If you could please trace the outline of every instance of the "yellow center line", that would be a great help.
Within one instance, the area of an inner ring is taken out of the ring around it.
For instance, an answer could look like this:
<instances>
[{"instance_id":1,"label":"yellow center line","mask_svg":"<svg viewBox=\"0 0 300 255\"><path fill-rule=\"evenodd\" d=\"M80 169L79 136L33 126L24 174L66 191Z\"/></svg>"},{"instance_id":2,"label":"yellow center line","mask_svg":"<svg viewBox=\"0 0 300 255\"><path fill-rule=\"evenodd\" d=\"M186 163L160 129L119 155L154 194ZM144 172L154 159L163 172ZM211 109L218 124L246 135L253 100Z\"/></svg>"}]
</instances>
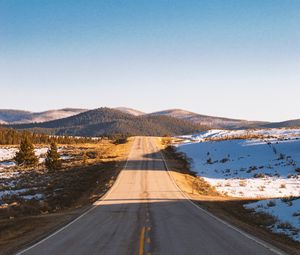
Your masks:
<instances>
[{"instance_id":1,"label":"yellow center line","mask_svg":"<svg viewBox=\"0 0 300 255\"><path fill-rule=\"evenodd\" d=\"M145 228L144 226L141 230L140 237L140 244L139 251L139 255L143 255L144 253L144 246L145 232Z\"/></svg>"}]
</instances>

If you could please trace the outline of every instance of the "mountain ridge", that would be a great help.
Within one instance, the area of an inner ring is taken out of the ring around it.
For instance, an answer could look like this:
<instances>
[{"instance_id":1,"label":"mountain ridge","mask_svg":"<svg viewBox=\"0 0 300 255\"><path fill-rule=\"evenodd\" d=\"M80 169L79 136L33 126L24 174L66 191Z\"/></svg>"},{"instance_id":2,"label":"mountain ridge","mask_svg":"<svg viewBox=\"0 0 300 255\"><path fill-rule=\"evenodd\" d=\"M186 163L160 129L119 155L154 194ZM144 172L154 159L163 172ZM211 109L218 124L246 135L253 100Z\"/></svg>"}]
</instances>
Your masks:
<instances>
[{"instance_id":1,"label":"mountain ridge","mask_svg":"<svg viewBox=\"0 0 300 255\"><path fill-rule=\"evenodd\" d=\"M253 121L223 117L211 116L197 113L177 108L164 110L150 113L146 113L129 107L117 107L108 109L114 109L132 116L138 117L145 116L149 117L162 116L170 117L190 122L197 125L205 126L212 129L216 128L219 129L238 129L261 128L271 128L278 127L276 128L285 127L300 126L300 119L290 120L279 122ZM42 112L34 112L10 109L0 109L0 124L4 125L32 123L36 122L39 123L47 122L77 115L84 112L91 111L87 109L75 108L63 108L61 109L44 111Z\"/></svg>"},{"instance_id":2,"label":"mountain ridge","mask_svg":"<svg viewBox=\"0 0 300 255\"><path fill-rule=\"evenodd\" d=\"M175 109L169 109L148 114L150 115L154 115L154 116L158 115L163 116L170 116L190 121L194 123L202 124L203 125L211 128L232 129L246 128L259 127L259 126L269 124L269 122L259 121L252 121L240 119L236 119L223 117L212 116L200 114L185 110L181 109Z\"/></svg>"},{"instance_id":3,"label":"mountain ridge","mask_svg":"<svg viewBox=\"0 0 300 255\"><path fill-rule=\"evenodd\" d=\"M176 135L197 132L205 129L201 125L192 123L187 121L167 116L146 116L148 115L137 116L119 111L119 110L107 108L99 108L65 118L47 122L9 125L9 127L20 129L24 129L32 131L58 135L92 136L99 136L128 135L149 135L153 136Z\"/></svg>"},{"instance_id":4,"label":"mountain ridge","mask_svg":"<svg viewBox=\"0 0 300 255\"><path fill-rule=\"evenodd\" d=\"M56 109L39 112L34 112L21 110L7 109L0 109L0 123L5 124L18 124L23 123L44 122L67 117L75 115L82 112L87 111L87 109L75 108L64 108L60 109Z\"/></svg>"}]
</instances>

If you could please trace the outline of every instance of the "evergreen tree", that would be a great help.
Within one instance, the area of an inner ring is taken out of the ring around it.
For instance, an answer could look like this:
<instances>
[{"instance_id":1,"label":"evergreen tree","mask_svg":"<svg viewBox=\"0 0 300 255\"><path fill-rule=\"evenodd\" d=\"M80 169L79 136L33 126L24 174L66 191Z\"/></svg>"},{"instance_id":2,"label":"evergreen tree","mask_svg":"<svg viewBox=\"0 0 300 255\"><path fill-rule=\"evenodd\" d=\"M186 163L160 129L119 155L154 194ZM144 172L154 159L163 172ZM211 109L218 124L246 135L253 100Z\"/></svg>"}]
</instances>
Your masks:
<instances>
[{"instance_id":1,"label":"evergreen tree","mask_svg":"<svg viewBox=\"0 0 300 255\"><path fill-rule=\"evenodd\" d=\"M56 143L54 142L52 142L50 146L50 148L47 153L47 156L45 160L45 164L48 170L56 170L60 168L62 164L61 165L61 161L60 156L58 152Z\"/></svg>"},{"instance_id":2,"label":"evergreen tree","mask_svg":"<svg viewBox=\"0 0 300 255\"><path fill-rule=\"evenodd\" d=\"M19 152L17 152L15 157L14 159L17 163L18 165L33 166L37 164L38 162L38 158L35 154L34 149L34 147L31 141L28 136L25 136L22 140L20 146Z\"/></svg>"}]
</instances>

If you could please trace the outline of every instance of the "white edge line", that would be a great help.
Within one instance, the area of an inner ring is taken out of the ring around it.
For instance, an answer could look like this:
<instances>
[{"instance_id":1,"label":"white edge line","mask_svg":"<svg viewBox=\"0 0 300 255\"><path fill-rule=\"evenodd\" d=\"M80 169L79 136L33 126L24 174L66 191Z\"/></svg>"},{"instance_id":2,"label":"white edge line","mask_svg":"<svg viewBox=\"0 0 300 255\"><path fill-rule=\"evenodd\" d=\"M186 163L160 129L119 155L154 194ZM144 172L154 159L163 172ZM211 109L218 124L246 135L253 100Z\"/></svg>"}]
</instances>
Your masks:
<instances>
[{"instance_id":1,"label":"white edge line","mask_svg":"<svg viewBox=\"0 0 300 255\"><path fill-rule=\"evenodd\" d=\"M194 206L201 211L218 221L241 234L247 238L253 241L271 251L278 255L286 255L288 254L284 252L275 247L270 244L255 237L234 226L227 222L214 215L208 211L204 209L199 205L192 201L188 195L178 186L174 179L174 178L170 172L170 171L164 156L162 152L160 151L161 156L163 160L165 167L172 181L177 188L188 201Z\"/></svg>"},{"instance_id":2,"label":"white edge line","mask_svg":"<svg viewBox=\"0 0 300 255\"><path fill-rule=\"evenodd\" d=\"M99 206L100 205L94 205L93 203L92 207L69 223L56 231L38 242L23 250L17 253L16 254L16 255L20 255L32 249L59 233L67 228L71 225L73 224L86 215ZM131 155L132 149L135 141L135 137L134 140L124 166L117 177L117 178L113 185L104 196L99 199L99 200L95 201L95 203L100 200L100 201L106 200L104 199L111 194L111 193L119 183L120 176L123 170L127 168L128 160L129 162L129 156Z\"/></svg>"}]
</instances>

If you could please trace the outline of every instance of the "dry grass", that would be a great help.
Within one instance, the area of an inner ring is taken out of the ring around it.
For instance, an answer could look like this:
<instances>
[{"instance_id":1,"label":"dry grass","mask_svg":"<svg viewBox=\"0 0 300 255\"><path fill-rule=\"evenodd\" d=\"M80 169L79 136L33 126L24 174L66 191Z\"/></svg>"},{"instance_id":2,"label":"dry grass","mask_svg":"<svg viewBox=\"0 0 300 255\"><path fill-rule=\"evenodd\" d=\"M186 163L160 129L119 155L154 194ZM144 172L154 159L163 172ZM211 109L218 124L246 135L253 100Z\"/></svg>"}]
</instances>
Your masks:
<instances>
[{"instance_id":1,"label":"dry grass","mask_svg":"<svg viewBox=\"0 0 300 255\"><path fill-rule=\"evenodd\" d=\"M118 145L108 140L103 140L99 143L91 144L85 144L65 145L61 153L71 155L72 159L64 161L62 169L53 172L49 172L42 166L32 169L23 169L23 173L20 178L24 178L23 185L27 184L32 185L37 183L45 188L42 189L45 195L45 199L41 202L34 200L27 201L11 195L5 202L9 205L0 208L0 254L10 254L20 248L32 241L46 234L77 216L87 207L102 196L113 184L126 159L132 143L131 138L127 143ZM97 157L89 157L83 165L83 158L84 152L89 152Z\"/></svg>"}]
</instances>

